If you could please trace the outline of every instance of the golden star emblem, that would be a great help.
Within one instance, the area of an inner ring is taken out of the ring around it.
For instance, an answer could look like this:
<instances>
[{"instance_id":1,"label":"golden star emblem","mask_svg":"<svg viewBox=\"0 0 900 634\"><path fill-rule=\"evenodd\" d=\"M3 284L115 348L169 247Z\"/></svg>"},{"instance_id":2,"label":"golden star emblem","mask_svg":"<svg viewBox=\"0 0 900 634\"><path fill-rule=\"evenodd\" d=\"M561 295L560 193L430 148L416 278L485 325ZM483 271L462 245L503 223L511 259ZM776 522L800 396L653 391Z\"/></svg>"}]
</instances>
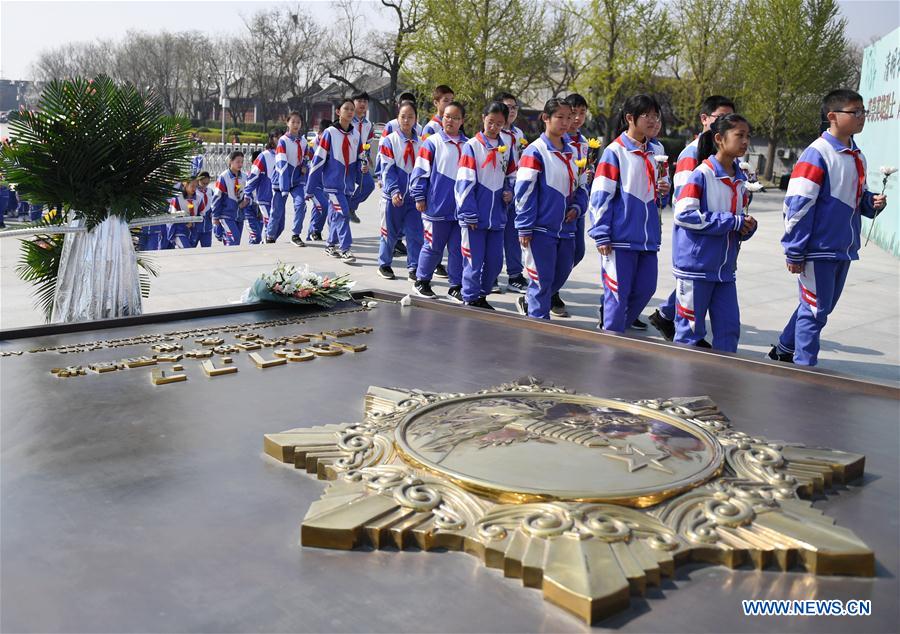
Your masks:
<instances>
[{"instance_id":1,"label":"golden star emblem","mask_svg":"<svg viewBox=\"0 0 900 634\"><path fill-rule=\"evenodd\" d=\"M642 450L633 446L628 442L624 447L613 447L615 453L609 453L601 454L605 457L626 462L629 473L636 471L645 467L649 466L665 473L675 473L663 465L660 461L669 457L669 454L663 452Z\"/></svg>"}]
</instances>

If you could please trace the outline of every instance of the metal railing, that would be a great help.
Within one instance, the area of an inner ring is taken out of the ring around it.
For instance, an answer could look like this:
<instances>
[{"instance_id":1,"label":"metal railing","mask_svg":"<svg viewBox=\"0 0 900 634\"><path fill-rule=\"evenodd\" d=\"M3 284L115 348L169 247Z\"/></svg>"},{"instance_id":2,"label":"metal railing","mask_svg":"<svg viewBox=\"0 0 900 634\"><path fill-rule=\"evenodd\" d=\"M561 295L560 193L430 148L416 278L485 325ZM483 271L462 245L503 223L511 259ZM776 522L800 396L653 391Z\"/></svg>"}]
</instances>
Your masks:
<instances>
[{"instance_id":1,"label":"metal railing","mask_svg":"<svg viewBox=\"0 0 900 634\"><path fill-rule=\"evenodd\" d=\"M217 175L226 169L228 165L228 157L231 152L235 150L239 150L243 152L245 156L245 172L249 173L250 165L250 159L252 152L264 150L264 144L254 143L241 143L237 144L227 143L203 143L201 152L198 154L203 157L202 165L198 171L208 171L214 180Z\"/></svg>"}]
</instances>

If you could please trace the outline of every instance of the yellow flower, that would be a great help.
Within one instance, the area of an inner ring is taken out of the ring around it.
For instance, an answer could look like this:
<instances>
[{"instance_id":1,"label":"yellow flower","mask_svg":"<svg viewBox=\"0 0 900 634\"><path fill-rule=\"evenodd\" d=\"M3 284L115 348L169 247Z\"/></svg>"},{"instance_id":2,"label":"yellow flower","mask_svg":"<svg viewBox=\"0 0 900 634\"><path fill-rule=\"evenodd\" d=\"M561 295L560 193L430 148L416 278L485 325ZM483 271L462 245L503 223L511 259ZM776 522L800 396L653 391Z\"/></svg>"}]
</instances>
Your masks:
<instances>
[{"instance_id":1,"label":"yellow flower","mask_svg":"<svg viewBox=\"0 0 900 634\"><path fill-rule=\"evenodd\" d=\"M365 152L366 151L370 150L371 146L371 144L367 143L362 146L362 148Z\"/></svg>"},{"instance_id":2,"label":"yellow flower","mask_svg":"<svg viewBox=\"0 0 900 634\"><path fill-rule=\"evenodd\" d=\"M586 158L576 159L575 162L576 166L580 169L586 168L587 160Z\"/></svg>"},{"instance_id":3,"label":"yellow flower","mask_svg":"<svg viewBox=\"0 0 900 634\"><path fill-rule=\"evenodd\" d=\"M502 153L506 153L508 151L508 147L505 145L500 145L499 147L498 145L497 151L502 154Z\"/></svg>"},{"instance_id":4,"label":"yellow flower","mask_svg":"<svg viewBox=\"0 0 900 634\"><path fill-rule=\"evenodd\" d=\"M420 140L424 142L424 141L428 139L430 135L429 134L426 134L422 135Z\"/></svg>"},{"instance_id":5,"label":"yellow flower","mask_svg":"<svg viewBox=\"0 0 900 634\"><path fill-rule=\"evenodd\" d=\"M591 138L588 142L588 146L592 149L596 149L600 148L601 144L599 138Z\"/></svg>"},{"instance_id":6,"label":"yellow flower","mask_svg":"<svg viewBox=\"0 0 900 634\"><path fill-rule=\"evenodd\" d=\"M527 138L523 137L520 140L520 144L522 147L526 147L528 144Z\"/></svg>"}]
</instances>

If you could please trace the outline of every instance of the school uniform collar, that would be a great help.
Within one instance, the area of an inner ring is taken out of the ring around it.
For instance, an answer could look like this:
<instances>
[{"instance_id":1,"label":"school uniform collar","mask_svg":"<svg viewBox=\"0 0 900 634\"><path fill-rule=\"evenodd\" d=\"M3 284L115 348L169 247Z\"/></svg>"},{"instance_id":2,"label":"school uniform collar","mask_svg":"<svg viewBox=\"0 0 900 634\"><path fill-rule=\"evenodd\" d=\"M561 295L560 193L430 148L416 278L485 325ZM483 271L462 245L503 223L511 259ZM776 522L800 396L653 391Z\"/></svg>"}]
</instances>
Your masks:
<instances>
[{"instance_id":1,"label":"school uniform collar","mask_svg":"<svg viewBox=\"0 0 900 634\"><path fill-rule=\"evenodd\" d=\"M735 172L734 179L727 174L715 155L711 155L704 161L713 171L715 176L718 180L739 181L746 181L747 177L739 165L739 160L735 159L733 165Z\"/></svg>"},{"instance_id":2,"label":"school uniform collar","mask_svg":"<svg viewBox=\"0 0 900 634\"><path fill-rule=\"evenodd\" d=\"M584 140L586 140L583 136L580 130L579 130L573 135L567 132L564 136L564 138L568 138L572 142L578 143Z\"/></svg>"},{"instance_id":3,"label":"school uniform collar","mask_svg":"<svg viewBox=\"0 0 900 634\"><path fill-rule=\"evenodd\" d=\"M491 145L491 141L484 135L483 131L479 131L476 135L476 139L487 149L493 149L500 146L502 143L502 139L498 137L496 141L496 145Z\"/></svg>"},{"instance_id":4,"label":"school uniform collar","mask_svg":"<svg viewBox=\"0 0 900 634\"><path fill-rule=\"evenodd\" d=\"M835 151L840 152L858 152L859 149L853 137L850 138L850 147L846 146L828 131L827 130L822 133L822 137L832 146Z\"/></svg>"},{"instance_id":5,"label":"school uniform collar","mask_svg":"<svg viewBox=\"0 0 900 634\"><path fill-rule=\"evenodd\" d=\"M631 152L650 152L650 143L652 140L648 138L645 144L645 149L643 149L628 136L626 132L624 132L615 140Z\"/></svg>"},{"instance_id":6,"label":"school uniform collar","mask_svg":"<svg viewBox=\"0 0 900 634\"><path fill-rule=\"evenodd\" d=\"M440 137L445 143L449 142L458 143L465 143L469 139L460 131L458 134L458 140L453 140L441 127L437 133Z\"/></svg>"},{"instance_id":7,"label":"school uniform collar","mask_svg":"<svg viewBox=\"0 0 900 634\"><path fill-rule=\"evenodd\" d=\"M361 117L354 115L353 119L353 123L364 123L368 122L368 120L365 116Z\"/></svg>"},{"instance_id":8,"label":"school uniform collar","mask_svg":"<svg viewBox=\"0 0 900 634\"><path fill-rule=\"evenodd\" d=\"M332 127L343 134L346 135L350 134L354 129L354 125L351 123L349 127L346 131L341 127L339 123L335 122Z\"/></svg>"},{"instance_id":9,"label":"school uniform collar","mask_svg":"<svg viewBox=\"0 0 900 634\"><path fill-rule=\"evenodd\" d=\"M546 134L547 133L542 133L540 137L550 152L552 152L573 155L573 150L567 139L568 133L562 137L562 150L558 150Z\"/></svg>"},{"instance_id":10,"label":"school uniform collar","mask_svg":"<svg viewBox=\"0 0 900 634\"><path fill-rule=\"evenodd\" d=\"M412 131L411 136L407 137L398 126L396 132L399 138L404 141L415 141L417 138L417 136L414 128Z\"/></svg>"},{"instance_id":11,"label":"school uniform collar","mask_svg":"<svg viewBox=\"0 0 900 634\"><path fill-rule=\"evenodd\" d=\"M442 119L436 114L432 117L431 121L440 125L442 123Z\"/></svg>"}]
</instances>

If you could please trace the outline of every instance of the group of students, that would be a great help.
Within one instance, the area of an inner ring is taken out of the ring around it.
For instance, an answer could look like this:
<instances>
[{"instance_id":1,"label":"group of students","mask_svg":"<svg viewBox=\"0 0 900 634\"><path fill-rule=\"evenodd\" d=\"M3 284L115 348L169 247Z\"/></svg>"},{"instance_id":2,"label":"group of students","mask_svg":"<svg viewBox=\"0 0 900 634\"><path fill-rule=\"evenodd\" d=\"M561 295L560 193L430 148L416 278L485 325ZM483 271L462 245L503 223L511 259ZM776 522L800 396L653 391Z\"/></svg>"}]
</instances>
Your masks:
<instances>
[{"instance_id":1,"label":"group of students","mask_svg":"<svg viewBox=\"0 0 900 634\"><path fill-rule=\"evenodd\" d=\"M512 94L503 93L483 109L474 136L465 135L466 109L445 84L432 93L436 114L421 127L415 96L405 92L398 100L397 117L385 126L373 168L369 156L375 128L366 117L368 98L365 92L340 102L336 121L323 124L312 146L300 132L303 117L292 112L287 132L254 158L249 178L242 175L243 155L234 151L208 197L201 180L185 184L171 207L197 214L209 206L210 225L172 225L174 240L190 247L214 233L226 244L237 244L248 212L260 223L250 223L251 240L274 242L283 230L287 196L292 198L295 211L291 240L300 247L307 201L313 202L306 240L321 240L327 219L327 254L353 263L351 221L358 221L357 207L381 185L379 275L393 280L393 261L404 238L407 273L420 297L436 297L430 283L435 275L449 278L448 298L473 307L492 309L486 297L499 290L498 279L505 261L509 290L521 293L516 302L519 312L538 319L567 315L559 292L585 253L585 233L592 239L600 255L603 298L600 308L602 329L622 333L629 327L646 328L639 317L656 291L663 208L671 197L674 206L672 236L674 290L649 320L669 341L733 352L738 348L740 320L735 278L740 244L754 236L758 222L748 213L752 176L741 160L749 146L751 127L728 98L713 95L704 101L699 117L704 131L678 155L671 185L668 158L657 138L661 129L661 107L651 95L635 95L626 101L619 116L618 135L601 151L580 132L588 110L586 100L578 94L547 100L540 117L544 132L530 144L515 123L519 103ZM783 242L789 272L799 274L800 301L769 358L815 366L820 332L840 295L850 261L858 258L860 214L873 217L885 207L887 200L866 190L865 160L852 138L864 125L866 112L859 94L840 89L824 97L822 115L829 128L803 154L792 172L784 205L785 231ZM706 341L706 315L712 325L712 343Z\"/></svg>"}]
</instances>

